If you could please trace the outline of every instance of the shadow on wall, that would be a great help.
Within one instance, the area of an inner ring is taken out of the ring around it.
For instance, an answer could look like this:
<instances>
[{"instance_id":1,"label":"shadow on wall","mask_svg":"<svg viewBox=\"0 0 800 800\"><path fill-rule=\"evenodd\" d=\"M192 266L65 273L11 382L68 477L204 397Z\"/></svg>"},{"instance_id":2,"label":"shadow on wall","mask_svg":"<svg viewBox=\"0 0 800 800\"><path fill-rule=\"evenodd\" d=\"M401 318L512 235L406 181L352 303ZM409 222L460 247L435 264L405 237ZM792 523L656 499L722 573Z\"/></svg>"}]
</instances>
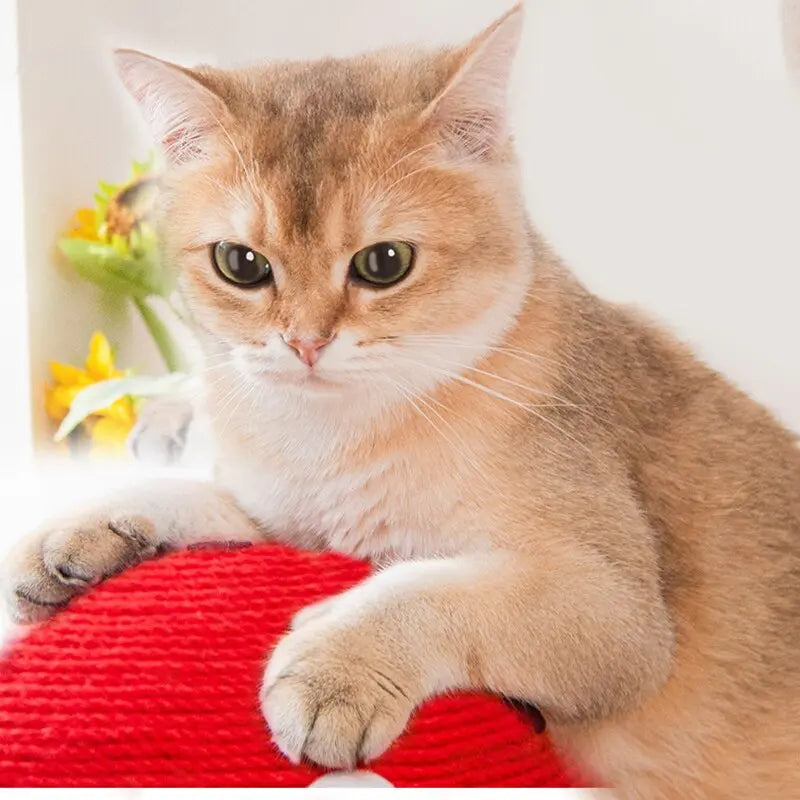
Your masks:
<instances>
[{"instance_id":1,"label":"shadow on wall","mask_svg":"<svg viewBox=\"0 0 800 800\"><path fill-rule=\"evenodd\" d=\"M800 0L782 0L781 9L781 18L782 22L784 47L788 68L793 81L800 91Z\"/></svg>"}]
</instances>

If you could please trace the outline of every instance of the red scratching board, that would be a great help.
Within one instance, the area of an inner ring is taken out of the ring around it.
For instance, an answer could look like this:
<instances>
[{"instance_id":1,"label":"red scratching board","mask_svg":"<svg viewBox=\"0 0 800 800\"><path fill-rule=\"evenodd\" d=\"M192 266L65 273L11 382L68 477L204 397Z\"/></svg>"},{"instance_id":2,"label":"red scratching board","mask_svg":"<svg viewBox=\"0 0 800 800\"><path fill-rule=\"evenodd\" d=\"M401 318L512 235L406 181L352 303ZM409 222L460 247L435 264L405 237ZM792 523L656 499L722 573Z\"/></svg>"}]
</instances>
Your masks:
<instances>
[{"instance_id":1,"label":"red scratching board","mask_svg":"<svg viewBox=\"0 0 800 800\"><path fill-rule=\"evenodd\" d=\"M368 565L330 554L312 554L271 546L236 549L193 550L146 563L106 582L12 646L0 663L0 785L8 787L307 786L323 772L310 765L293 766L274 748L258 708L258 690L267 655L297 609L349 587L369 574ZM407 732L385 755L367 767L397 786L565 787L574 785L544 736L537 735L527 719L495 697L463 695L437 699L424 705L414 716Z\"/></svg>"}]
</instances>

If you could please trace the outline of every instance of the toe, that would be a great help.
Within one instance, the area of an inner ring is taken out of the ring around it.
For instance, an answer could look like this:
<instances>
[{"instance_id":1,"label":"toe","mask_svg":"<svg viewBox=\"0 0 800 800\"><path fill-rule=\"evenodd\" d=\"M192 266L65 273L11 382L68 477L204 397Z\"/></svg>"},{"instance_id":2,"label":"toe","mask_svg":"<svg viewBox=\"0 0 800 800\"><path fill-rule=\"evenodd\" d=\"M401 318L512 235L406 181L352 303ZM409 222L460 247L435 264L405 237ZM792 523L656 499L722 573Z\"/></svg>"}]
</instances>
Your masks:
<instances>
[{"instance_id":1,"label":"toe","mask_svg":"<svg viewBox=\"0 0 800 800\"><path fill-rule=\"evenodd\" d=\"M96 581L96 577L89 571L77 564L71 556L67 556L62 560L52 565L52 569L55 578L64 584L80 588L87 587Z\"/></svg>"},{"instance_id":2,"label":"toe","mask_svg":"<svg viewBox=\"0 0 800 800\"><path fill-rule=\"evenodd\" d=\"M362 763L371 761L383 754L389 747L403 732L408 722L410 711L397 708L379 708L374 714L366 728L359 744L358 757L358 762Z\"/></svg>"},{"instance_id":3,"label":"toe","mask_svg":"<svg viewBox=\"0 0 800 800\"><path fill-rule=\"evenodd\" d=\"M288 680L277 680L269 689L262 692L262 710L270 730L273 741L280 751L294 764L298 764L301 759L308 734L314 724L314 713L303 700L302 696Z\"/></svg>"},{"instance_id":4,"label":"toe","mask_svg":"<svg viewBox=\"0 0 800 800\"><path fill-rule=\"evenodd\" d=\"M303 754L315 763L328 768L352 768L356 765L361 742L370 719L358 707L347 702L341 702L333 699L318 709L304 745Z\"/></svg>"},{"instance_id":5,"label":"toe","mask_svg":"<svg viewBox=\"0 0 800 800\"><path fill-rule=\"evenodd\" d=\"M55 590L47 586L23 584L14 586L10 607L10 616L15 623L24 624L40 621L51 616L57 611L65 606L72 595L66 592L59 594L56 586Z\"/></svg>"}]
</instances>

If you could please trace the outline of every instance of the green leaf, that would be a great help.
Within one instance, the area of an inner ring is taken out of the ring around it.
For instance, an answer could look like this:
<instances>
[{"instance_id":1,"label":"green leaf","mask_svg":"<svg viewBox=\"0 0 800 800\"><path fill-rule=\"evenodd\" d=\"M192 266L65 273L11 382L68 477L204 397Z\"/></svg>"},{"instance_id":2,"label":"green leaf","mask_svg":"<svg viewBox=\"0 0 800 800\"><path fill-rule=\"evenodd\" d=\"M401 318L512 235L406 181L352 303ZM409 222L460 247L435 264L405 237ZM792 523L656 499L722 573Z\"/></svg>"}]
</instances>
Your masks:
<instances>
[{"instance_id":1,"label":"green leaf","mask_svg":"<svg viewBox=\"0 0 800 800\"><path fill-rule=\"evenodd\" d=\"M120 250L119 243L109 244L64 236L59 242L60 249L72 264L81 277L117 294L142 298L152 294L164 296L169 292L170 283L160 265L155 248L148 248L139 252L135 258Z\"/></svg>"},{"instance_id":2,"label":"green leaf","mask_svg":"<svg viewBox=\"0 0 800 800\"><path fill-rule=\"evenodd\" d=\"M152 174L155 170L155 165L156 159L154 150L149 150L146 159L143 161L132 160L131 181L144 175Z\"/></svg>"},{"instance_id":3,"label":"green leaf","mask_svg":"<svg viewBox=\"0 0 800 800\"><path fill-rule=\"evenodd\" d=\"M60 442L91 414L107 407L123 396L150 397L174 393L186 387L191 380L188 375L181 373L171 373L164 376L132 376L107 380L90 385L76 395L67 414L55 435L55 441Z\"/></svg>"}]
</instances>

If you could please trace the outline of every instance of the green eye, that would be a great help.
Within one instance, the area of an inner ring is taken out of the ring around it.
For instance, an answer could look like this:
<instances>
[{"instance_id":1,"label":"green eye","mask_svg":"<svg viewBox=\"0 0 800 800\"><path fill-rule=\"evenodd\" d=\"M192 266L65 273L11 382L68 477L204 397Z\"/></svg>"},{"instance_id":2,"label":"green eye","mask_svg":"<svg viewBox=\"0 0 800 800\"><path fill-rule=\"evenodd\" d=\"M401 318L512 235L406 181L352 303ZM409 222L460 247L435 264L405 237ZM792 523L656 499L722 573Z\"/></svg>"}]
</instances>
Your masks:
<instances>
[{"instance_id":1,"label":"green eye","mask_svg":"<svg viewBox=\"0 0 800 800\"><path fill-rule=\"evenodd\" d=\"M225 241L221 241L214 245L212 253L212 258L215 268L226 280L241 286L253 286L268 280L271 275L271 267L265 256L243 245Z\"/></svg>"},{"instance_id":2,"label":"green eye","mask_svg":"<svg viewBox=\"0 0 800 800\"><path fill-rule=\"evenodd\" d=\"M415 253L413 246L409 243L397 241L390 241L375 244L361 250L354 255L351 264L352 273L358 279L376 286L386 286L396 283L406 276L413 264Z\"/></svg>"}]
</instances>

